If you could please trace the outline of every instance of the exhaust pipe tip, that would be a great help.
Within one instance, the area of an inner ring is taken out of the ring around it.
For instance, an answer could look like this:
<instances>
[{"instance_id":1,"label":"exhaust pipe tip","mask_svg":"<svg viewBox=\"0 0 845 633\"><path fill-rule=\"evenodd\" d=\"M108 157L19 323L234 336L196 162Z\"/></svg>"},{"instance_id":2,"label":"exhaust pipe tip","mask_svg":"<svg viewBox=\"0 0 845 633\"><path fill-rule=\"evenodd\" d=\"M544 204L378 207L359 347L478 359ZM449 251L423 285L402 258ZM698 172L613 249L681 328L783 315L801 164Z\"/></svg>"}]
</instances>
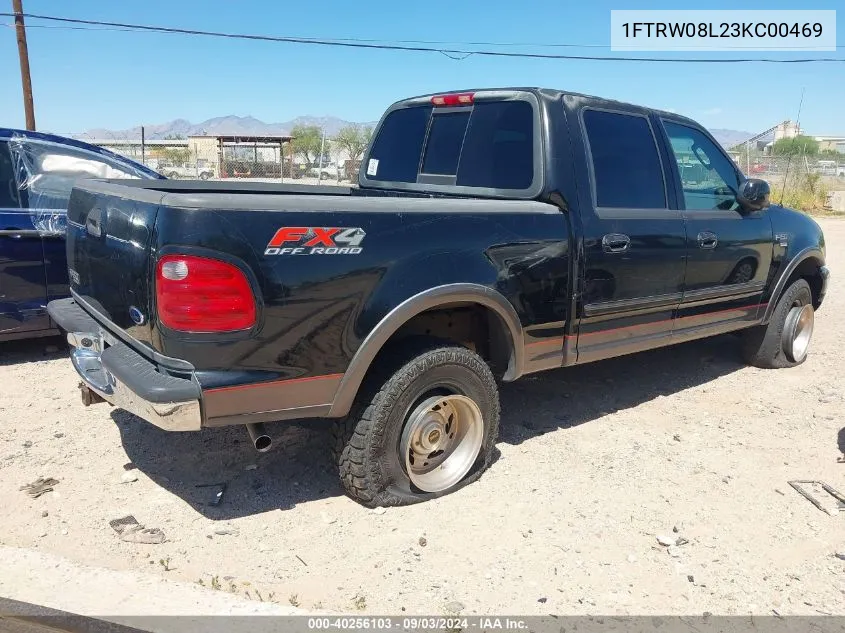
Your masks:
<instances>
[{"instance_id":1,"label":"exhaust pipe tip","mask_svg":"<svg viewBox=\"0 0 845 633\"><path fill-rule=\"evenodd\" d=\"M266 452L271 448L272 442L271 438L267 435L260 435L255 438L254 443L255 449L260 452Z\"/></svg>"},{"instance_id":2,"label":"exhaust pipe tip","mask_svg":"<svg viewBox=\"0 0 845 633\"><path fill-rule=\"evenodd\" d=\"M263 424L257 423L259 424L247 424L246 428L255 449L259 452L265 452L269 451L272 445L272 439L265 429Z\"/></svg>"}]
</instances>

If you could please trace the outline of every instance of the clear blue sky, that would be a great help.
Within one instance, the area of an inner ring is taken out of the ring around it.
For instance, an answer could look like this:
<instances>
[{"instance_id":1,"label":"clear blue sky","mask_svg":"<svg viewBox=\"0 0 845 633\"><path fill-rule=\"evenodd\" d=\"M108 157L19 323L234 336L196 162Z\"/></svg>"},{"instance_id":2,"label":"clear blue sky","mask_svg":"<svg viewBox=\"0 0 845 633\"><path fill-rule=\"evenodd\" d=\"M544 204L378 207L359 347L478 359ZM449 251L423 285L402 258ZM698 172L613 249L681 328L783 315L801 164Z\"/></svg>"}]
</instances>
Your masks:
<instances>
[{"instance_id":1,"label":"clear blue sky","mask_svg":"<svg viewBox=\"0 0 845 633\"><path fill-rule=\"evenodd\" d=\"M267 122L285 121L299 115L332 115L356 121L375 120L390 102L415 94L467 87L534 85L563 88L674 110L695 118L708 127L758 131L796 115L802 87L807 89L800 123L813 134L845 134L845 64L783 65L701 65L511 59L473 57L457 62L437 53L370 51L157 34L38 28L33 20L28 32L38 129L68 133L99 127L117 129L184 118L196 122L224 114L251 115ZM554 0L427 0L423 3L394 0L292 2L279 0L24 0L25 12L79 18L261 34L332 38L609 44L610 9L637 7L629 2ZM0 28L0 126L22 127L24 123L14 31L6 26ZM838 9L839 45L845 44L845 7L840 0L816 0L812 9ZM804 2L778 0L745 4L744 8L799 9ZM733 1L707 0L683 8L738 8ZM607 55L610 49L544 49L548 52ZM676 2L649 0L643 8L678 8ZM845 47L834 53L800 54L845 57ZM11 11L10 0L0 0L0 10Z\"/></svg>"}]
</instances>

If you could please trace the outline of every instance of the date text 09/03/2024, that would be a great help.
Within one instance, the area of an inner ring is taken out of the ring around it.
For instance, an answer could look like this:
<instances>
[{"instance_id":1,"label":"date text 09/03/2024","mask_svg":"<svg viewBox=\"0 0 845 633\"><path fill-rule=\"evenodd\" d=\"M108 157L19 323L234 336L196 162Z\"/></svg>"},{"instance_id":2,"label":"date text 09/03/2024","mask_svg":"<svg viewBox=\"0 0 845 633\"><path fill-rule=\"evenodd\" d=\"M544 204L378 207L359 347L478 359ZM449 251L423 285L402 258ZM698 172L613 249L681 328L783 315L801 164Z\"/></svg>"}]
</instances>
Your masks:
<instances>
[{"instance_id":1,"label":"date text 09/03/2024","mask_svg":"<svg viewBox=\"0 0 845 633\"><path fill-rule=\"evenodd\" d=\"M525 630L527 625L524 619L516 618L482 616L476 617L456 616L452 617L434 616L430 617L422 616L413 616L398 618L380 617L322 617L308 618L308 630L403 630L407 631L420 630L459 630L474 629L480 631L503 630Z\"/></svg>"}]
</instances>

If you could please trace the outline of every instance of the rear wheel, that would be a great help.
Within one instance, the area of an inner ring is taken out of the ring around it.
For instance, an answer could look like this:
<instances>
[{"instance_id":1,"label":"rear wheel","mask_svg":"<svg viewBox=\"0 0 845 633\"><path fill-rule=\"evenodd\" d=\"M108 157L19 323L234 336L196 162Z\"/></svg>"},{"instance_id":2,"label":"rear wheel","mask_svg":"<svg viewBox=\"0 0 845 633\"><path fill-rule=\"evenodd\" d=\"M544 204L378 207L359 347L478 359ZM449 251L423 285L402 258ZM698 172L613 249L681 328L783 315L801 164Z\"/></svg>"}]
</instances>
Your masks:
<instances>
[{"instance_id":1,"label":"rear wheel","mask_svg":"<svg viewBox=\"0 0 845 633\"><path fill-rule=\"evenodd\" d=\"M416 503L448 494L477 479L490 463L498 430L499 404L495 379L483 359L468 349L432 339L413 341L391 351L364 386L349 416L334 425L333 448L344 487L350 496L366 506L395 506Z\"/></svg>"},{"instance_id":2,"label":"rear wheel","mask_svg":"<svg viewBox=\"0 0 845 633\"><path fill-rule=\"evenodd\" d=\"M807 357L814 326L814 310L812 304L812 296L809 284L804 279L797 279L785 290L779 300L768 324L755 327L743 332L743 356L749 364L763 368L782 368L800 365Z\"/></svg>"}]
</instances>

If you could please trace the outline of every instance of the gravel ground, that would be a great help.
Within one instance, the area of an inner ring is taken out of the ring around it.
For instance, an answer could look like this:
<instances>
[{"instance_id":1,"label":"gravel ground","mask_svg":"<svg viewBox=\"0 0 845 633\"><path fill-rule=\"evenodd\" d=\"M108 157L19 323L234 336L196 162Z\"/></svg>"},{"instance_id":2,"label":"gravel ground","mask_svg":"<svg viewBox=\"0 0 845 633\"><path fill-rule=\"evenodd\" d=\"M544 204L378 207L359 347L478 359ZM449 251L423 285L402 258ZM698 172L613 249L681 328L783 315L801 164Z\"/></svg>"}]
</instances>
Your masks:
<instances>
[{"instance_id":1,"label":"gravel ground","mask_svg":"<svg viewBox=\"0 0 845 633\"><path fill-rule=\"evenodd\" d=\"M79 564L47 552L29 549L0 546L0 558L3 562L3 572L0 576L0 596L9 596L18 601L87 616L134 616L155 604L157 615L179 616L214 615L302 615L303 611L290 606L252 600L220 591L205 589L193 583L164 578L139 571L119 571ZM171 621L172 627L180 633L189 633L181 626L184 622ZM47 573L32 573L38 569L50 571ZM0 609L6 615L3 603L0 599Z\"/></svg>"},{"instance_id":2,"label":"gravel ground","mask_svg":"<svg viewBox=\"0 0 845 633\"><path fill-rule=\"evenodd\" d=\"M326 429L318 424L275 426L276 449L256 455L241 427L171 435L107 405L84 408L78 399L77 380L60 341L49 339L0 345L0 496L0 544L58 555L87 565L154 574L282 604L367 613L443 613L462 607L464 613L723 614L845 614L845 562L834 555L845 550L845 517L823 513L786 484L791 479L820 479L845 492L845 464L836 463L845 445L842 370L845 365L845 299L836 272L845 269L845 220L823 219L834 283L818 319L811 357L801 368L768 372L741 365L735 337L726 336L571 369L557 370L503 386L500 456L482 480L446 498L407 508L370 512L343 496L327 454ZM166 543L144 546L120 541L108 521L127 514L166 533ZM32 500L18 487L41 476L59 479L54 491ZM216 491L198 484L228 483L221 506L207 506ZM669 548L658 543L658 537L687 541Z\"/></svg>"}]
</instances>

